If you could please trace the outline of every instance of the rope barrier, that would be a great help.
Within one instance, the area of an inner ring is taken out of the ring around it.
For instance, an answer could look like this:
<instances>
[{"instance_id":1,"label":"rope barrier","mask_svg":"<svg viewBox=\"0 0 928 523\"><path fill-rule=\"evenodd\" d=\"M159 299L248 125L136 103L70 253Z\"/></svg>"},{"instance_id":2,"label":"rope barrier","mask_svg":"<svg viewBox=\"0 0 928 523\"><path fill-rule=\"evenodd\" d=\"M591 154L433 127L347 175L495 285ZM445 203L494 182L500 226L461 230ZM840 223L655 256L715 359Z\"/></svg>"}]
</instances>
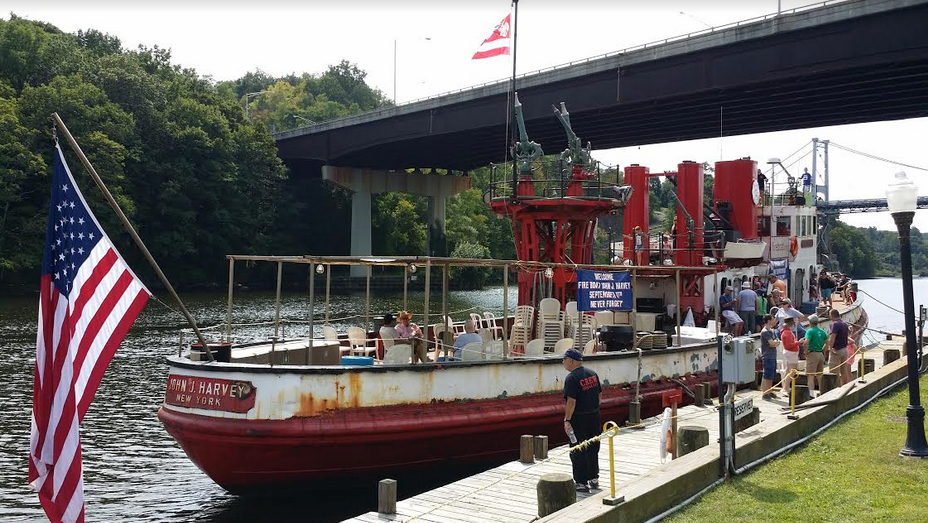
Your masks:
<instances>
[{"instance_id":1,"label":"rope barrier","mask_svg":"<svg viewBox=\"0 0 928 523\"><path fill-rule=\"evenodd\" d=\"M863 290L858 288L858 292L866 295L878 303L888 308L893 311L904 315L904 312L883 302L876 298L872 295Z\"/></svg>"}]
</instances>

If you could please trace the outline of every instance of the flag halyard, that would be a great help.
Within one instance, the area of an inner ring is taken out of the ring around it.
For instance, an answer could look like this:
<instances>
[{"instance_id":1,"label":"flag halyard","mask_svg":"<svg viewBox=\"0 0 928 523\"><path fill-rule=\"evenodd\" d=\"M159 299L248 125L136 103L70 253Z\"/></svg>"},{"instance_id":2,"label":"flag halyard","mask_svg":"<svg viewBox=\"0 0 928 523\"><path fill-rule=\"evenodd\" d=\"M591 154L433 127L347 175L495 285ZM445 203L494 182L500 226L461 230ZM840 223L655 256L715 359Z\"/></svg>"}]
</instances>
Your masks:
<instances>
[{"instance_id":1,"label":"flag halyard","mask_svg":"<svg viewBox=\"0 0 928 523\"><path fill-rule=\"evenodd\" d=\"M79 190L65 162L61 149L56 147L53 181L41 275L29 460L29 482L38 493L44 510L52 523L82 523L84 519L84 503L79 425L88 409L105 370L119 345L147 302L151 294L126 264L100 226Z\"/></svg>"}]
</instances>

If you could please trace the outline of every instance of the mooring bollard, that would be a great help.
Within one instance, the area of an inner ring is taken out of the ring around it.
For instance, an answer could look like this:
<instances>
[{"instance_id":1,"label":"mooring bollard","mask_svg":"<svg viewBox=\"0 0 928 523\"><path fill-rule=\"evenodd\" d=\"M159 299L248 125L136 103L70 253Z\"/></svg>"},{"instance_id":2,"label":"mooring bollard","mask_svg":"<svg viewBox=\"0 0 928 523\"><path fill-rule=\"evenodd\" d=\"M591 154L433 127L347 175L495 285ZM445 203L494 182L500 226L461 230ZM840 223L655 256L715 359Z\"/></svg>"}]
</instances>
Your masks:
<instances>
[{"instance_id":1,"label":"mooring bollard","mask_svg":"<svg viewBox=\"0 0 928 523\"><path fill-rule=\"evenodd\" d=\"M635 400L629 402L629 417L627 423L628 426L637 426L641 424L640 409L640 402L634 401Z\"/></svg>"},{"instance_id":2,"label":"mooring bollard","mask_svg":"<svg viewBox=\"0 0 928 523\"><path fill-rule=\"evenodd\" d=\"M900 349L883 349L883 359L884 365L900 359Z\"/></svg>"},{"instance_id":3,"label":"mooring bollard","mask_svg":"<svg viewBox=\"0 0 928 523\"><path fill-rule=\"evenodd\" d=\"M794 387L796 397L795 402L796 405L802 404L810 400L811 398L809 387L806 385L795 385L795 389Z\"/></svg>"},{"instance_id":4,"label":"mooring bollard","mask_svg":"<svg viewBox=\"0 0 928 523\"><path fill-rule=\"evenodd\" d=\"M560 473L549 473L541 476L536 486L538 513L538 517L545 517L576 502L576 487L573 478L570 474Z\"/></svg>"},{"instance_id":5,"label":"mooring bollard","mask_svg":"<svg viewBox=\"0 0 928 523\"><path fill-rule=\"evenodd\" d=\"M393 479L382 479L378 485L378 512L382 514L396 514L397 492L397 481Z\"/></svg>"},{"instance_id":6,"label":"mooring bollard","mask_svg":"<svg viewBox=\"0 0 928 523\"><path fill-rule=\"evenodd\" d=\"M679 426L679 456L683 456L708 445L709 443L709 432L706 428L698 426Z\"/></svg>"},{"instance_id":7,"label":"mooring bollard","mask_svg":"<svg viewBox=\"0 0 928 523\"><path fill-rule=\"evenodd\" d=\"M530 435L522 435L520 441L520 456L519 461L523 463L534 463L534 436Z\"/></svg>"},{"instance_id":8,"label":"mooring bollard","mask_svg":"<svg viewBox=\"0 0 928 523\"><path fill-rule=\"evenodd\" d=\"M695 397L694 401L694 405L701 407L705 407L705 390L702 386L702 384L697 384L697 386L693 388Z\"/></svg>"},{"instance_id":9,"label":"mooring bollard","mask_svg":"<svg viewBox=\"0 0 928 523\"><path fill-rule=\"evenodd\" d=\"M826 372L821 375L820 394L824 394L838 387L838 374L830 372Z\"/></svg>"},{"instance_id":10,"label":"mooring bollard","mask_svg":"<svg viewBox=\"0 0 928 523\"><path fill-rule=\"evenodd\" d=\"M607 505L616 505L624 501L624 496L617 497L615 490L615 473L614 450L614 445L613 441L614 437L618 435L620 430L617 424L611 421L607 421L603 426L603 431L608 433L609 459L610 485L610 496L603 499L603 503Z\"/></svg>"},{"instance_id":11,"label":"mooring bollard","mask_svg":"<svg viewBox=\"0 0 928 523\"><path fill-rule=\"evenodd\" d=\"M548 455L548 436L544 435L536 435L533 440L534 446L534 458L538 460L547 459Z\"/></svg>"}]
</instances>

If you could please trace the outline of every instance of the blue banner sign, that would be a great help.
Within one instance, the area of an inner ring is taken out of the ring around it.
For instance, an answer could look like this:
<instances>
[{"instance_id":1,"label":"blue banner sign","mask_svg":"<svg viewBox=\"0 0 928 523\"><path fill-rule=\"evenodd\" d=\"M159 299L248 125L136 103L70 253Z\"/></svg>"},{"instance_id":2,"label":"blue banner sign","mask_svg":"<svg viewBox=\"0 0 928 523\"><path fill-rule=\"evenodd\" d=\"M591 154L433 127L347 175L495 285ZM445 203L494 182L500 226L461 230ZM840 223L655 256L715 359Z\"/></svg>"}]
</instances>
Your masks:
<instances>
[{"instance_id":1,"label":"blue banner sign","mask_svg":"<svg viewBox=\"0 0 928 523\"><path fill-rule=\"evenodd\" d=\"M577 270L577 302L579 311L602 311L606 310L623 311L630 311L633 307L633 295L630 272L612 272L585 270Z\"/></svg>"}]
</instances>

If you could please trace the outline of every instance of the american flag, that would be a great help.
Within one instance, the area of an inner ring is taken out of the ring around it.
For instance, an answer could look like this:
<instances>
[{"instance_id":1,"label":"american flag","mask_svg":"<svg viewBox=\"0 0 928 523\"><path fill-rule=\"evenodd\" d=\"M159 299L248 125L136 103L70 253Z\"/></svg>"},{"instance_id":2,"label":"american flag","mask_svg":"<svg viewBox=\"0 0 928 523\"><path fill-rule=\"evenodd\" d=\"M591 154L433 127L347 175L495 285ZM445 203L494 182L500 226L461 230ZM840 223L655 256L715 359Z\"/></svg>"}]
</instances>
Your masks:
<instances>
[{"instance_id":1,"label":"american flag","mask_svg":"<svg viewBox=\"0 0 928 523\"><path fill-rule=\"evenodd\" d=\"M125 263L89 209L66 164L61 149L57 146L41 277L29 465L29 483L37 490L42 506L52 523L84 522L84 503L79 425L91 402L105 370L119 345L151 295Z\"/></svg>"}]
</instances>

